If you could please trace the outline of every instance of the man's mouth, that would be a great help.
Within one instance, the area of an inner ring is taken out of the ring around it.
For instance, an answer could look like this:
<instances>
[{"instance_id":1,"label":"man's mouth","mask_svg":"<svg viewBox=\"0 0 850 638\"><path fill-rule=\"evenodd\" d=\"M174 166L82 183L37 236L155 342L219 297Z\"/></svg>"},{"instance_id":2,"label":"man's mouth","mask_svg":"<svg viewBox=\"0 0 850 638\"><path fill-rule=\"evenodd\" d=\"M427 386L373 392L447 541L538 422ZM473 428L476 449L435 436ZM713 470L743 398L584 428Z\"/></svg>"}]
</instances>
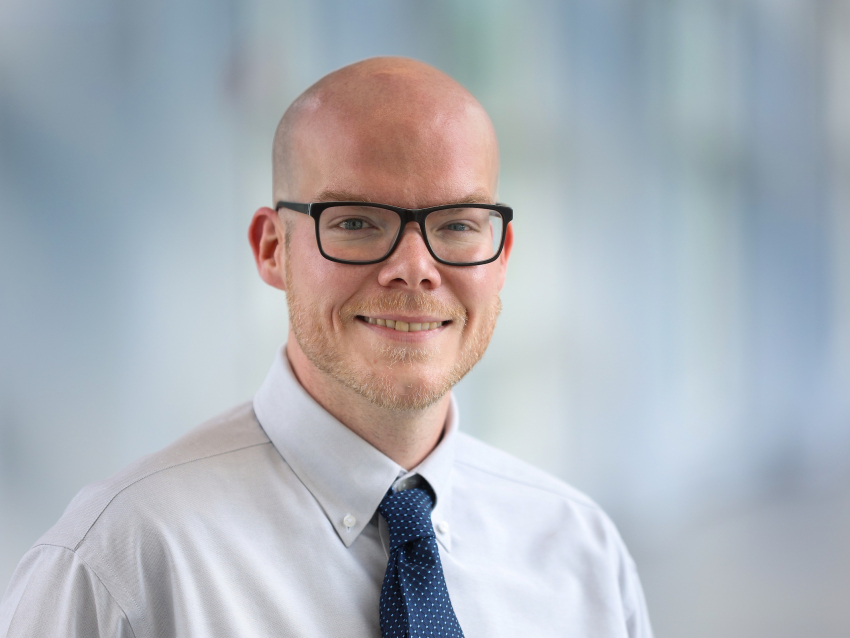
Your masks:
<instances>
[{"instance_id":1,"label":"man's mouth","mask_svg":"<svg viewBox=\"0 0 850 638\"><path fill-rule=\"evenodd\" d=\"M406 332L413 332L433 330L451 322L448 321L422 322L424 323L399 321L363 316L358 316L357 318L369 324L381 326L393 329L397 331Z\"/></svg>"}]
</instances>

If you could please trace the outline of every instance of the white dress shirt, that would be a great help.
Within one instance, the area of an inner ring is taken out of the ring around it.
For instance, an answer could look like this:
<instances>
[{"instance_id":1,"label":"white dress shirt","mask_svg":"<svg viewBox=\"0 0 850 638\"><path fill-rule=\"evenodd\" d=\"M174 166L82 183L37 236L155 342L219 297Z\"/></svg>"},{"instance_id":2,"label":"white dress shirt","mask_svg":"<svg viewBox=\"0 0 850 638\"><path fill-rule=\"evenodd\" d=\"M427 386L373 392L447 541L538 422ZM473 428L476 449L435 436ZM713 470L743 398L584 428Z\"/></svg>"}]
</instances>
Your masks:
<instances>
[{"instance_id":1,"label":"white dress shirt","mask_svg":"<svg viewBox=\"0 0 850 638\"><path fill-rule=\"evenodd\" d=\"M595 503L574 489L544 473L459 432L454 401L442 441L419 466L408 473L325 411L299 386L281 350L255 399L198 427L167 448L142 459L112 477L82 489L58 522L22 559L0 605L0 637L130 637L143 638L244 636L380 638L378 605L387 559L387 528L376 509L389 488L427 481L437 498L432 516L451 602L466 638L528 637L651 638L651 631L636 568L612 523Z\"/></svg>"}]
</instances>

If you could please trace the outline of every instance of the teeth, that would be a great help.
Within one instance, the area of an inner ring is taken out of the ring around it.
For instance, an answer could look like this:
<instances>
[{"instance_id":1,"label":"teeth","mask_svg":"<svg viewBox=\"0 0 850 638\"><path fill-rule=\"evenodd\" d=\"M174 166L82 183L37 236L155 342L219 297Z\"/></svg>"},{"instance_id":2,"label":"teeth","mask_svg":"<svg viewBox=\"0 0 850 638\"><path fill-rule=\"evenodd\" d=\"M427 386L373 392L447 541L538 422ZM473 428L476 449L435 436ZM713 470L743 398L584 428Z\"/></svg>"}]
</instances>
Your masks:
<instances>
[{"instance_id":1,"label":"teeth","mask_svg":"<svg viewBox=\"0 0 850 638\"><path fill-rule=\"evenodd\" d=\"M372 318L373 317L362 317L366 322L372 325L378 325L404 332L414 332L432 330L444 325L442 321L418 323L415 322L411 323L407 322Z\"/></svg>"}]
</instances>

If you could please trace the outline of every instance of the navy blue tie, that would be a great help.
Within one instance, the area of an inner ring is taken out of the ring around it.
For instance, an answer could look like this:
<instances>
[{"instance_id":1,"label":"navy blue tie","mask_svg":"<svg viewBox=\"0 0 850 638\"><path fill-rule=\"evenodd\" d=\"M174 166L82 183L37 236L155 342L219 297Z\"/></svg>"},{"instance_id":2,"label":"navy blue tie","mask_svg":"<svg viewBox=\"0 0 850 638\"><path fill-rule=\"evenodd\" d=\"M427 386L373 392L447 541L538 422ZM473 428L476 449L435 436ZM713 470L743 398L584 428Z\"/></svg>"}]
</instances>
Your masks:
<instances>
[{"instance_id":1,"label":"navy blue tie","mask_svg":"<svg viewBox=\"0 0 850 638\"><path fill-rule=\"evenodd\" d=\"M378 509L387 522L390 536L390 557L383 583L380 602L380 625L383 638L416 638L430 636L464 638L452 606L446 586L436 540L430 517L433 501L429 492L421 488L412 488L395 493L387 493Z\"/></svg>"}]
</instances>

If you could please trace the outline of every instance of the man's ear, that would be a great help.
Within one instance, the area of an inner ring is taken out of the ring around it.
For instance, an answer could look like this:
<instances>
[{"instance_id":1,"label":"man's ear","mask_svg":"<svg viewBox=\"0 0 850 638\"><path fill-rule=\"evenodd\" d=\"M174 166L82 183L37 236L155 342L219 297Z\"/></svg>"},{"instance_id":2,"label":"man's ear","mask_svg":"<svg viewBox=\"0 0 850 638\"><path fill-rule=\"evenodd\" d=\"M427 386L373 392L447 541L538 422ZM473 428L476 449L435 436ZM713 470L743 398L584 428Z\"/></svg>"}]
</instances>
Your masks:
<instances>
[{"instance_id":1,"label":"man's ear","mask_svg":"<svg viewBox=\"0 0 850 638\"><path fill-rule=\"evenodd\" d=\"M503 287L505 281L507 269L507 264L512 250L514 237L513 230L513 226L510 222L505 229L505 237L503 249L497 262L500 267L500 273L499 290Z\"/></svg>"},{"instance_id":2,"label":"man's ear","mask_svg":"<svg viewBox=\"0 0 850 638\"><path fill-rule=\"evenodd\" d=\"M276 210L266 207L262 207L255 212L249 226L248 237L255 259L258 272L262 280L269 285L285 291L285 258L286 243L284 234L285 230Z\"/></svg>"}]
</instances>

